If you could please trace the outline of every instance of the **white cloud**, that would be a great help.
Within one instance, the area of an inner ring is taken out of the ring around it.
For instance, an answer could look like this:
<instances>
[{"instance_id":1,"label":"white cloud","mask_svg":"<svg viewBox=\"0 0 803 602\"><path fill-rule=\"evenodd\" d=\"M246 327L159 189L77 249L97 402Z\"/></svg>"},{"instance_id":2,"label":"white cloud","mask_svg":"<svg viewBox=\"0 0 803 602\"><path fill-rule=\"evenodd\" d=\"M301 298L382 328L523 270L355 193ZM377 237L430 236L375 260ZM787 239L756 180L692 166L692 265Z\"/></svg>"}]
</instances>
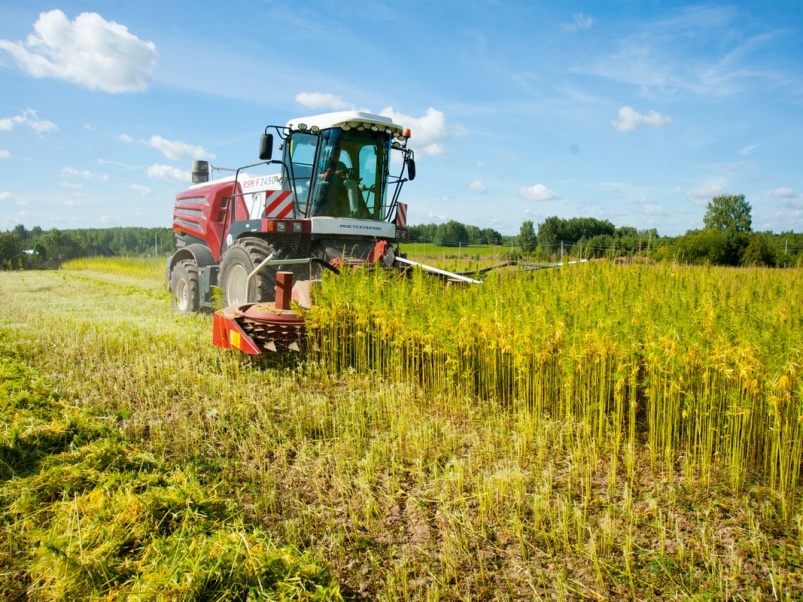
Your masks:
<instances>
[{"instance_id":1,"label":"white cloud","mask_svg":"<svg viewBox=\"0 0 803 602\"><path fill-rule=\"evenodd\" d=\"M792 199L798 196L796 192L792 189L783 187L772 190L769 194L772 196L783 199Z\"/></svg>"},{"instance_id":2,"label":"white cloud","mask_svg":"<svg viewBox=\"0 0 803 602\"><path fill-rule=\"evenodd\" d=\"M110 176L103 174L96 174L85 169L81 170L69 167L62 168L62 175L66 177L78 177L90 180L97 180L108 181Z\"/></svg>"},{"instance_id":3,"label":"white cloud","mask_svg":"<svg viewBox=\"0 0 803 602\"><path fill-rule=\"evenodd\" d=\"M132 184L128 186L128 190L129 189L136 192L142 196L150 196L153 192L151 188L147 186L139 184Z\"/></svg>"},{"instance_id":4,"label":"white cloud","mask_svg":"<svg viewBox=\"0 0 803 602\"><path fill-rule=\"evenodd\" d=\"M202 147L197 145L193 145L180 141L173 141L167 140L159 136L154 135L145 143L163 153L166 158L175 161L187 159L215 159L214 155L208 152Z\"/></svg>"},{"instance_id":5,"label":"white cloud","mask_svg":"<svg viewBox=\"0 0 803 602\"><path fill-rule=\"evenodd\" d=\"M484 183L479 180L475 180L469 184L469 189L478 192L482 194L486 193L487 189Z\"/></svg>"},{"instance_id":6,"label":"white cloud","mask_svg":"<svg viewBox=\"0 0 803 602\"><path fill-rule=\"evenodd\" d=\"M126 134L122 134L117 138L121 141L127 143L134 143L135 141L132 137Z\"/></svg>"},{"instance_id":7,"label":"white cloud","mask_svg":"<svg viewBox=\"0 0 803 602\"><path fill-rule=\"evenodd\" d=\"M11 157L10 151L6 150L0 149L0 159L7 159Z\"/></svg>"},{"instance_id":8,"label":"white cloud","mask_svg":"<svg viewBox=\"0 0 803 602\"><path fill-rule=\"evenodd\" d=\"M584 29L586 30L591 28L594 22L593 18L585 15L581 13L574 13L573 16L573 23L568 23L563 25L563 28L568 31L575 31L579 29Z\"/></svg>"},{"instance_id":9,"label":"white cloud","mask_svg":"<svg viewBox=\"0 0 803 602\"><path fill-rule=\"evenodd\" d=\"M339 111L353 109L354 107L346 102L340 97L330 93L312 92L300 92L295 97L296 102L308 108L318 110Z\"/></svg>"},{"instance_id":10,"label":"white cloud","mask_svg":"<svg viewBox=\"0 0 803 602\"><path fill-rule=\"evenodd\" d=\"M1 191L0 194L0 201L9 199L11 197L11 193L10 193L6 191Z\"/></svg>"},{"instance_id":11,"label":"white cloud","mask_svg":"<svg viewBox=\"0 0 803 602\"><path fill-rule=\"evenodd\" d=\"M147 172L148 177L186 183L191 182L191 173L168 165L160 164L156 164L148 167Z\"/></svg>"},{"instance_id":12,"label":"white cloud","mask_svg":"<svg viewBox=\"0 0 803 602\"><path fill-rule=\"evenodd\" d=\"M760 144L756 144L752 145L749 145L743 148L738 152L742 156L746 156L752 152L754 150L760 146Z\"/></svg>"},{"instance_id":13,"label":"white cloud","mask_svg":"<svg viewBox=\"0 0 803 602\"><path fill-rule=\"evenodd\" d=\"M24 109L21 114L12 117L8 117L0 119L0 130L8 131L19 125L25 126L29 127L38 133L42 133L56 130L57 126L48 120L39 119L37 110L31 109Z\"/></svg>"},{"instance_id":14,"label":"white cloud","mask_svg":"<svg viewBox=\"0 0 803 602\"><path fill-rule=\"evenodd\" d=\"M63 187L75 190L79 190L83 188L83 185L79 183L66 182L62 182L61 185Z\"/></svg>"},{"instance_id":15,"label":"white cloud","mask_svg":"<svg viewBox=\"0 0 803 602\"><path fill-rule=\"evenodd\" d=\"M633 131L643 126L649 126L660 127L670 122L671 118L667 116L662 116L654 110L644 116L628 106L624 106L618 110L619 119L612 122L613 127L619 131L624 132L628 132Z\"/></svg>"},{"instance_id":16,"label":"white cloud","mask_svg":"<svg viewBox=\"0 0 803 602\"><path fill-rule=\"evenodd\" d=\"M379 114L390 118L396 123L411 130L411 145L426 155L435 156L442 156L446 152L441 142L447 138L447 131L444 113L434 108L430 107L423 116L418 118L397 112L391 107L385 107Z\"/></svg>"},{"instance_id":17,"label":"white cloud","mask_svg":"<svg viewBox=\"0 0 803 602\"><path fill-rule=\"evenodd\" d=\"M738 173L739 172L744 171L750 168L750 164L743 162L734 162L736 163L724 164L723 163L722 168L727 171L734 173Z\"/></svg>"},{"instance_id":18,"label":"white cloud","mask_svg":"<svg viewBox=\"0 0 803 602\"><path fill-rule=\"evenodd\" d=\"M549 189L543 184L538 183L529 187L521 187L520 193L525 199L539 202L553 200L561 197L556 192Z\"/></svg>"},{"instance_id":19,"label":"white cloud","mask_svg":"<svg viewBox=\"0 0 803 602\"><path fill-rule=\"evenodd\" d=\"M687 191L686 196L696 204L701 205L707 204L712 199L717 196L724 194L724 186L720 183L713 183L709 184L706 184Z\"/></svg>"},{"instance_id":20,"label":"white cloud","mask_svg":"<svg viewBox=\"0 0 803 602\"><path fill-rule=\"evenodd\" d=\"M158 63L158 55L154 42L145 42L129 32L126 26L103 19L98 13L82 13L71 22L60 9L41 13L34 26L34 33L30 34L25 42L13 42L0 39L0 48L12 55L23 71L35 78L53 77L81 85L89 89L115 93L145 91L148 87L151 73Z\"/></svg>"},{"instance_id":21,"label":"white cloud","mask_svg":"<svg viewBox=\"0 0 803 602\"><path fill-rule=\"evenodd\" d=\"M423 154L436 157L445 156L445 149L443 145L439 143L434 143L425 146L420 149Z\"/></svg>"}]
</instances>

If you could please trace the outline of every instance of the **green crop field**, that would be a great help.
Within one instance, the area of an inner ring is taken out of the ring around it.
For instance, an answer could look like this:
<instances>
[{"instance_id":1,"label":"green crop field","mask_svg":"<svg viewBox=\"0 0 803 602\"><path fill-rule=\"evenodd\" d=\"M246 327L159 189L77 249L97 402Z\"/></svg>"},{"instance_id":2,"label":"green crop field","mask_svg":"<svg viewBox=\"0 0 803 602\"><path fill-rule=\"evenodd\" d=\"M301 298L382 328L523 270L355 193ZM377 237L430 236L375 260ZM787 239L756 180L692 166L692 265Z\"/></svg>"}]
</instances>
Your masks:
<instances>
[{"instance_id":1,"label":"green crop field","mask_svg":"<svg viewBox=\"0 0 803 602\"><path fill-rule=\"evenodd\" d=\"M310 336L305 352L259 361L211 346L211 316L180 317L171 311L162 261L114 260L75 261L59 271L0 272L0 510L0 597L4 600L794 600L803 598L803 305L803 271L619 265L604 262L489 277L481 287L448 287L420 273L408 279L365 273L326 278L308 318Z\"/></svg>"}]
</instances>

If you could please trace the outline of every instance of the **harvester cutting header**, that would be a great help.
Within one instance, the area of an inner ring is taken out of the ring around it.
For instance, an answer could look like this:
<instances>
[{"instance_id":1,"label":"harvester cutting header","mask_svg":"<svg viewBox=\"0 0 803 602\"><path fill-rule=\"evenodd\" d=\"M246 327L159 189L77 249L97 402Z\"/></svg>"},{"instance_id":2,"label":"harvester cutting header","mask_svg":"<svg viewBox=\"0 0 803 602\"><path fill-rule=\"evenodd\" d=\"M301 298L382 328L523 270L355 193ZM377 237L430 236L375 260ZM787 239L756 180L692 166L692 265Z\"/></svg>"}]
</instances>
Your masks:
<instances>
[{"instance_id":1,"label":"harvester cutting header","mask_svg":"<svg viewBox=\"0 0 803 602\"><path fill-rule=\"evenodd\" d=\"M407 240L406 205L398 201L404 183L415 178L414 152L407 146L411 133L387 117L360 112L338 112L291 120L284 126L267 126L260 140L259 163L229 170L235 174L210 180L210 165L205 161L193 162L193 186L176 196L172 221L178 250L167 261L167 279L176 308L184 314L214 308L218 288L225 308L215 313L213 343L251 353L295 347L303 332L303 319L289 308L292 299L309 308L312 283L320 279L323 270L338 272L344 268L365 266L391 269L413 265L398 252L398 241ZM280 140L281 159L273 159L275 138Z\"/></svg>"}]
</instances>

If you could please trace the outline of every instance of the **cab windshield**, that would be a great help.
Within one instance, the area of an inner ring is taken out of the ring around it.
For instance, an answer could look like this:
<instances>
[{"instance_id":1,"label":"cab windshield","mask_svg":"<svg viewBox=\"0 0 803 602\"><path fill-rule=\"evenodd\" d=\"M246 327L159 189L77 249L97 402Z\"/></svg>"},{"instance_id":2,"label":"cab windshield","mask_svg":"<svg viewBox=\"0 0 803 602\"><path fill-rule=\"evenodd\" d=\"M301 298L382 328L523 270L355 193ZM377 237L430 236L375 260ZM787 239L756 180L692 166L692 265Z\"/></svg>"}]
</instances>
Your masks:
<instances>
[{"instance_id":1,"label":"cab windshield","mask_svg":"<svg viewBox=\"0 0 803 602\"><path fill-rule=\"evenodd\" d=\"M386 200L390 141L384 132L331 129L323 131L320 138L307 134L294 134L293 141L297 150L291 154L295 175L295 187L300 209L305 216L326 216L387 221L389 210ZM307 150L301 154L302 145L295 142L303 143ZM314 155L315 165L310 163Z\"/></svg>"}]
</instances>

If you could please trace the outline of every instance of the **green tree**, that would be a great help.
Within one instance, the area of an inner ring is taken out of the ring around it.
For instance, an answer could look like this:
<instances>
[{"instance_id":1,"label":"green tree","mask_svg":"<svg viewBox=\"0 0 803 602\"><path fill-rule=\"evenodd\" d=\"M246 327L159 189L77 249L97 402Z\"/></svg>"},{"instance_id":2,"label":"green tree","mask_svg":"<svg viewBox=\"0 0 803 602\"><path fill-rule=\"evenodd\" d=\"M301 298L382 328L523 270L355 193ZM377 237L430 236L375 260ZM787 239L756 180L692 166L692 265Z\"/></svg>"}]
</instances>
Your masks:
<instances>
[{"instance_id":1,"label":"green tree","mask_svg":"<svg viewBox=\"0 0 803 602\"><path fill-rule=\"evenodd\" d=\"M14 227L13 231L21 242L27 240L29 233L26 228L23 224L18 224Z\"/></svg>"},{"instance_id":2,"label":"green tree","mask_svg":"<svg viewBox=\"0 0 803 602\"><path fill-rule=\"evenodd\" d=\"M519 235L519 246L524 254L531 254L535 249L538 242L533 223L531 220L526 220L521 225Z\"/></svg>"},{"instance_id":3,"label":"green tree","mask_svg":"<svg viewBox=\"0 0 803 602\"><path fill-rule=\"evenodd\" d=\"M21 267L23 252L22 245L16 233L14 232L2 232L0 235L0 269L13 269Z\"/></svg>"},{"instance_id":4,"label":"green tree","mask_svg":"<svg viewBox=\"0 0 803 602\"><path fill-rule=\"evenodd\" d=\"M750 237L750 241L745 249L741 259L742 265L751 266L773 266L777 264L776 252L772 249L767 236L755 234Z\"/></svg>"},{"instance_id":5,"label":"green tree","mask_svg":"<svg viewBox=\"0 0 803 602\"><path fill-rule=\"evenodd\" d=\"M708 203L706 213L703 219L705 229L731 233L750 234L752 230L751 205L745 200L745 195L723 195L715 197Z\"/></svg>"},{"instance_id":6,"label":"green tree","mask_svg":"<svg viewBox=\"0 0 803 602\"><path fill-rule=\"evenodd\" d=\"M703 230L690 231L676 240L674 246L676 255L679 260L695 264L729 265L736 266L742 263L745 249L749 242L749 236L733 231L727 232L714 229L705 229Z\"/></svg>"},{"instance_id":7,"label":"green tree","mask_svg":"<svg viewBox=\"0 0 803 602\"><path fill-rule=\"evenodd\" d=\"M41 237L40 243L46 250L47 261L50 267L58 267L65 261L84 256L86 251L86 247L79 238L68 232L60 231L56 229L51 229Z\"/></svg>"},{"instance_id":8,"label":"green tree","mask_svg":"<svg viewBox=\"0 0 803 602\"><path fill-rule=\"evenodd\" d=\"M543 223L539 224L537 236L537 243L540 249L546 254L550 254L559 246L563 232L565 221L556 216L552 216L545 219Z\"/></svg>"},{"instance_id":9,"label":"green tree","mask_svg":"<svg viewBox=\"0 0 803 602\"><path fill-rule=\"evenodd\" d=\"M440 246L452 246L465 245L469 243L469 236L465 225L451 219L450 221L439 225L435 234L434 240L434 244Z\"/></svg>"},{"instance_id":10,"label":"green tree","mask_svg":"<svg viewBox=\"0 0 803 602\"><path fill-rule=\"evenodd\" d=\"M502 235L497 231L491 228L485 228L481 230L482 244L495 245L500 245L502 242Z\"/></svg>"}]
</instances>

